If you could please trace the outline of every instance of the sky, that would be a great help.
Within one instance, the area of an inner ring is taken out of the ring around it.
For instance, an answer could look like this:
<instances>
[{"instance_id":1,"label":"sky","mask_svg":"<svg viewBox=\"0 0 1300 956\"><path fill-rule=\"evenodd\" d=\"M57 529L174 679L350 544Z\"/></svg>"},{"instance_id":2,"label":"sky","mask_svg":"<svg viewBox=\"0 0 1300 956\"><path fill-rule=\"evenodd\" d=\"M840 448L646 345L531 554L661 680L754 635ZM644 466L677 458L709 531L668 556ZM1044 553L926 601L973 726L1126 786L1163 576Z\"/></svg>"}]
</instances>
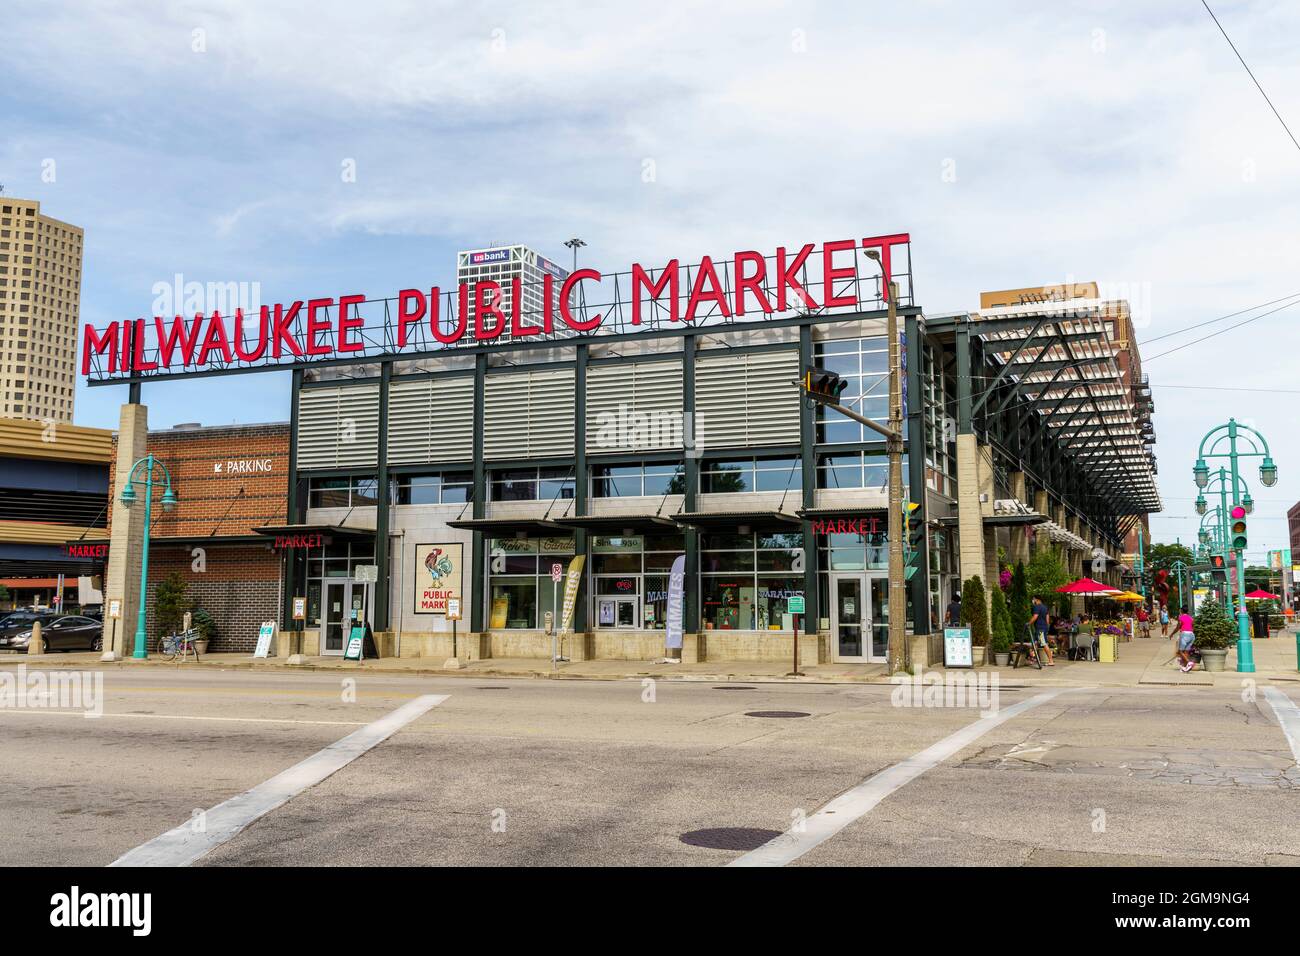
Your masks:
<instances>
[{"instance_id":1,"label":"sky","mask_svg":"<svg viewBox=\"0 0 1300 956\"><path fill-rule=\"evenodd\" d=\"M1256 503L1249 558L1287 546L1285 510L1300 497L1300 458L1294 450L1298 305L1167 355L1162 353L1257 313L1187 332L1179 330L1300 291L1300 154L1200 2L736 2L632 4L319 1L308 7L247 2L51 2L8 6L0 52L0 179L6 194L41 200L43 212L86 229L81 321L94 325L149 315L164 285L236 281L268 303L352 290L378 297L409 287L454 283L456 250L519 241L565 263L564 239L583 237L582 262L605 269L851 236L911 233L916 301L932 314L975 308L981 290L1092 280L1133 302L1153 391L1163 511L1150 519L1156 541L1195 541L1192 469L1201 436L1233 415L1268 438L1281 480L1269 490L1248 470ZM1214 0L1210 4L1284 120L1300 131L1300 3ZM151 426L288 420L288 374L269 373L145 386ZM87 388L77 386L76 423L115 428L126 386Z\"/></svg>"}]
</instances>

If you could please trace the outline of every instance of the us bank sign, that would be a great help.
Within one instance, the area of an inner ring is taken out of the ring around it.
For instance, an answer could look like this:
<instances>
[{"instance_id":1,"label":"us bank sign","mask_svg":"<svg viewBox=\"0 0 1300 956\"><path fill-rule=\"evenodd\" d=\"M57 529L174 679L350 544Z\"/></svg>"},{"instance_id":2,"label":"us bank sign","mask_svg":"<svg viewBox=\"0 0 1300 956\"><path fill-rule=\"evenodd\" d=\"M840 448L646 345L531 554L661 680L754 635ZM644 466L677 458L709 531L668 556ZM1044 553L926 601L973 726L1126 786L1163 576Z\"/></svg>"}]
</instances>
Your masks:
<instances>
[{"instance_id":1,"label":"us bank sign","mask_svg":"<svg viewBox=\"0 0 1300 956\"><path fill-rule=\"evenodd\" d=\"M903 233L777 247L769 253L743 249L719 260L709 256L688 263L675 258L656 268L634 263L628 272L609 274L583 267L563 277L548 271L538 283L542 307L525 311L522 280L512 278L508 311L501 284L490 279L461 284L453 291L407 287L392 297L374 299L360 293L313 297L259 307L255 315L236 308L231 316L219 313L144 317L84 327L81 371L91 385L319 365L419 358L458 349L475 350L529 347L596 336L629 336L695 326L723 327L737 324L879 311L884 308L890 280L899 283L899 306L912 305L910 239ZM861 253L873 250L879 265Z\"/></svg>"}]
</instances>

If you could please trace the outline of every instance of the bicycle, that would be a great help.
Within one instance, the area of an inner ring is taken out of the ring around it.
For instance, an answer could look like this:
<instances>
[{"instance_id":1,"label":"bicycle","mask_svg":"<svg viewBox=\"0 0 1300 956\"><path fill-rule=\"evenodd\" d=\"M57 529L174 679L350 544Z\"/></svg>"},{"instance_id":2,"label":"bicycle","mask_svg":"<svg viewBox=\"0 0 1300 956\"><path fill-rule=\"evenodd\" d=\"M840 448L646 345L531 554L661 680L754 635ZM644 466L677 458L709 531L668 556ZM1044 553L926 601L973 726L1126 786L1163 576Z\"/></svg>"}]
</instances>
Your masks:
<instances>
[{"instance_id":1,"label":"bicycle","mask_svg":"<svg viewBox=\"0 0 1300 956\"><path fill-rule=\"evenodd\" d=\"M159 651L167 662L179 660L182 664L192 652L195 663L199 662L199 653L197 647L198 634L193 628L176 635L170 635L161 637Z\"/></svg>"}]
</instances>

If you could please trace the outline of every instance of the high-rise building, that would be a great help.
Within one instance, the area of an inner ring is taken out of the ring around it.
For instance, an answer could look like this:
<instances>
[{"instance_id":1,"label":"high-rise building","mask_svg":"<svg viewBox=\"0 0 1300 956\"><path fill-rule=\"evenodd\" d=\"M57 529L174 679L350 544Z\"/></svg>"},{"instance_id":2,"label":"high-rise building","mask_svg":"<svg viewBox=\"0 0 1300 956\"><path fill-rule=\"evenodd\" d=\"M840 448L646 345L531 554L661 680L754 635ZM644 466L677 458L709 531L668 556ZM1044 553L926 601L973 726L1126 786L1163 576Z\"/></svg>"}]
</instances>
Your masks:
<instances>
[{"instance_id":1,"label":"high-rise building","mask_svg":"<svg viewBox=\"0 0 1300 956\"><path fill-rule=\"evenodd\" d=\"M83 245L83 229L41 214L39 202L0 195L0 416L70 423L73 419Z\"/></svg>"},{"instance_id":2,"label":"high-rise building","mask_svg":"<svg viewBox=\"0 0 1300 956\"><path fill-rule=\"evenodd\" d=\"M514 245L459 252L457 258L457 282L470 285L469 321L473 322L477 315L472 293L475 282L492 281L501 286L500 308L507 318L505 329L500 338L504 340L510 338L509 317L512 313L513 299L511 280L516 277L520 278L522 292L521 315L526 324L536 324L543 311L543 283L545 275L550 274L555 280L555 300L551 308L558 308L559 285L570 275L567 270L524 245Z\"/></svg>"}]
</instances>

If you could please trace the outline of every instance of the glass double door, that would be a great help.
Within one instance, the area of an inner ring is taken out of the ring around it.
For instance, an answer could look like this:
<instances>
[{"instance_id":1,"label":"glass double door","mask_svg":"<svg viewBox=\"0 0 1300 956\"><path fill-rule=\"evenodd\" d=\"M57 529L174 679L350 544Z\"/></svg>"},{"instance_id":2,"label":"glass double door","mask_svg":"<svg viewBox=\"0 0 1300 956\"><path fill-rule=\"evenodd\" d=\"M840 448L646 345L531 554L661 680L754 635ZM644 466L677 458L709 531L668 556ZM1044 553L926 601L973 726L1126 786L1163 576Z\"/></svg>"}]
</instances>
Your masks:
<instances>
[{"instance_id":1,"label":"glass double door","mask_svg":"<svg viewBox=\"0 0 1300 956\"><path fill-rule=\"evenodd\" d=\"M848 573L831 574L831 639L835 660L847 662L885 662L887 657L889 609L888 604L888 581L885 575L860 572Z\"/></svg>"},{"instance_id":2,"label":"glass double door","mask_svg":"<svg viewBox=\"0 0 1300 956\"><path fill-rule=\"evenodd\" d=\"M365 625L371 618L371 587L368 583L346 579L326 579L324 583L324 604L322 616L321 654L339 656L343 654L352 626Z\"/></svg>"}]
</instances>

